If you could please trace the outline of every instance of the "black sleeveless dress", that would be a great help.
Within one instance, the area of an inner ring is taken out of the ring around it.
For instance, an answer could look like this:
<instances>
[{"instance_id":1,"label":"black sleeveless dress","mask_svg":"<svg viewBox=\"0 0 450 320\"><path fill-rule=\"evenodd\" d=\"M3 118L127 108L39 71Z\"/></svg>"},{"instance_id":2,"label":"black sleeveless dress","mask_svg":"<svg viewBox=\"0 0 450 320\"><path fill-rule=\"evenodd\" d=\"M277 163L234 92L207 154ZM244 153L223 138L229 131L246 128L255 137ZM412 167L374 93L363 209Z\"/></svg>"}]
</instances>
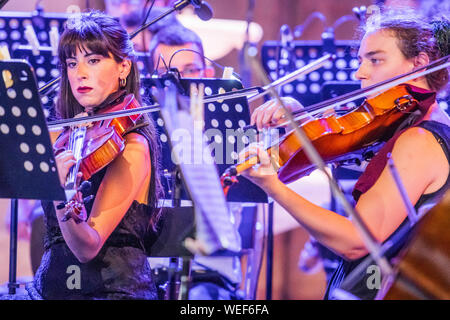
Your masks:
<instances>
[{"instance_id":1,"label":"black sleeveless dress","mask_svg":"<svg viewBox=\"0 0 450 320\"><path fill-rule=\"evenodd\" d=\"M334 289L339 288L362 300L371 300L375 298L380 289L367 284L371 281L370 277L375 273L366 271L366 267L372 265L377 265L368 255L364 257L353 261L341 259L340 263L329 283L325 295L324 299L336 299L333 293ZM386 251L385 256L390 260L398 255L408 241L411 235L411 229L409 225L409 220L406 218L402 223L388 239L384 243L389 242L393 245ZM432 133L441 146L450 164L450 127L435 121L423 121L416 126L424 128ZM445 184L437 191L429 194L425 194L420 197L414 207L418 213L420 209L429 208L438 203L441 198L450 187L450 173ZM355 268L365 266L356 274L352 274L352 282L347 278Z\"/></svg>"},{"instance_id":2,"label":"black sleeveless dress","mask_svg":"<svg viewBox=\"0 0 450 320\"><path fill-rule=\"evenodd\" d=\"M119 224L109 237L96 257L87 263L80 263L67 246L61 232L52 202L42 202L45 215L46 235L44 239L45 251L39 268L32 283L27 286L27 290L32 299L55 299L59 300L76 299L157 299L157 293L145 251L144 240L150 231L149 223L152 212L149 206L134 201ZM92 194L96 195L107 168L103 169L90 178ZM85 206L89 216L94 201L92 201ZM138 128L135 132L145 135Z\"/></svg>"}]
</instances>

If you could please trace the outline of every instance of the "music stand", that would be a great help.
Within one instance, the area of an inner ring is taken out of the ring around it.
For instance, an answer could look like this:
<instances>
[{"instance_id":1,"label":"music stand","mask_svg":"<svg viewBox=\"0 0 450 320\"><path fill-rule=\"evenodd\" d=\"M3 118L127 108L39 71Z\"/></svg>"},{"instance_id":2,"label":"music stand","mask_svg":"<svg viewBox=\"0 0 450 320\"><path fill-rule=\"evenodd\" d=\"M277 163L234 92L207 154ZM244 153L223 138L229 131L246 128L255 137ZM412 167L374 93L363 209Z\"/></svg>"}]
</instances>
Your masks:
<instances>
[{"instance_id":1,"label":"music stand","mask_svg":"<svg viewBox=\"0 0 450 320\"><path fill-rule=\"evenodd\" d=\"M4 11L0 12L0 39L8 45L10 53L18 46L28 44L28 41L25 37L25 27L27 24L31 24L41 45L46 46L50 46L50 39L47 31L56 26L60 35L64 30L64 26L70 14L66 13L47 13L37 10L32 12L30 11L25 12L17 11Z\"/></svg>"},{"instance_id":2,"label":"music stand","mask_svg":"<svg viewBox=\"0 0 450 320\"><path fill-rule=\"evenodd\" d=\"M202 132L195 132L193 121L186 110L177 110L177 93L174 87L169 85L166 91L165 104L161 112L172 148L179 146L185 149L187 157L180 158L180 154L174 153L172 154L180 171L182 180L188 194L194 205L196 222L196 236L204 242L206 255L229 252L234 253L241 251L237 230L229 229L230 222L224 194L219 182L219 176L212 157L208 151ZM193 138L188 140L179 140L174 142L172 138L180 133L188 134Z\"/></svg>"},{"instance_id":3,"label":"music stand","mask_svg":"<svg viewBox=\"0 0 450 320\"><path fill-rule=\"evenodd\" d=\"M322 101L321 87L325 82L335 80L340 81L355 80L354 75L359 65L357 58L357 53L359 45L358 41L348 40L336 40L328 46L329 42L321 40L310 40L306 41L296 40L291 42L292 47L286 49L280 41L266 41L261 48L261 59L265 70L271 79L275 80L297 69L322 56L328 52L336 55L335 61L328 61L323 67L280 88L280 96L290 96L301 102L305 107ZM276 54L281 52L282 59Z\"/></svg>"},{"instance_id":4,"label":"music stand","mask_svg":"<svg viewBox=\"0 0 450 320\"><path fill-rule=\"evenodd\" d=\"M38 86L41 87L55 78L60 77L60 72L58 66L59 62L58 57L53 55L52 47L44 46L39 47L39 55L33 55L31 46L27 45L20 45L12 51L12 59L22 59L27 61L34 68ZM44 114L47 120L56 119L56 113L53 102L57 95L57 90L48 91L43 94L41 92L41 102L44 109ZM56 85L52 88L56 89Z\"/></svg>"},{"instance_id":5,"label":"music stand","mask_svg":"<svg viewBox=\"0 0 450 320\"><path fill-rule=\"evenodd\" d=\"M252 142L256 141L256 131L250 130L243 132L240 128L244 127L250 123L250 116L248 102L246 97L227 99L228 100L205 103L204 113L205 129L207 141L213 149L213 154L217 170L220 175L232 165L237 164L237 154L245 147ZM242 85L238 80L222 79L197 79L185 78L179 80L180 91L188 96L191 83L199 84L203 83L205 87L205 101L209 96L224 92L229 92L242 89ZM268 203L268 198L264 191L244 177L238 176L238 183L231 188L227 196L227 201L233 202ZM172 173L175 167L171 155L171 150L164 127L164 122L157 112L153 114L162 147L162 168ZM151 89L164 87L164 80L160 78L146 78L141 80L141 96L154 104L151 94ZM186 194L182 194L182 200L189 200ZM168 187L166 183L165 188L167 194Z\"/></svg>"},{"instance_id":6,"label":"music stand","mask_svg":"<svg viewBox=\"0 0 450 320\"><path fill-rule=\"evenodd\" d=\"M65 200L64 190L60 185L59 179L51 143L36 84L36 80L30 65L26 61L16 60L0 61L0 150L8 152L8 156L0 157L0 198L19 199ZM11 213L10 255L9 294L15 294L17 286L16 281L17 237L17 215L18 211L17 200L12 200Z\"/></svg>"},{"instance_id":7,"label":"music stand","mask_svg":"<svg viewBox=\"0 0 450 320\"><path fill-rule=\"evenodd\" d=\"M180 174L180 179L183 183L187 194L192 201L194 206L195 232L195 243L201 246L202 250L192 253L206 255L239 255L241 250L239 232L233 226L231 215L227 208L225 197L219 182L219 176L211 156L207 149L202 130L194 128L194 124L185 106L186 98L178 95L178 90L175 84L179 84L177 79L172 77L163 82L157 82L156 85L160 88L158 100L163 101L160 113L170 150L178 148L186 148L184 154L187 158L176 152L172 152L172 157ZM190 271L190 259L192 254L187 255L182 253L183 257L183 272L182 279L188 279ZM187 283L183 280L180 297L187 298ZM187 140L174 140L173 137L181 135L191 138Z\"/></svg>"},{"instance_id":8,"label":"music stand","mask_svg":"<svg viewBox=\"0 0 450 320\"><path fill-rule=\"evenodd\" d=\"M207 134L208 142L215 144L214 150L221 154L214 153L217 170L221 175L231 165L237 164L237 154L250 143L255 141L256 133L239 130L250 123L250 115L247 97L240 97L222 101L206 102L204 111L205 131L212 133L216 131L221 134L218 140L214 134ZM267 228L268 238L267 253L268 257L267 288L267 298L271 300L271 287L273 251L273 201L270 202L265 192L242 176L238 176L239 183L235 184L228 192L227 201L245 203L268 203L268 224ZM242 89L242 85L238 80L220 79L196 79L186 78L179 80L178 84L180 93L188 94L191 82L197 84L201 83L205 84L205 101L211 95ZM165 122L155 114L153 115L162 139L163 153L163 168L174 168L170 157L171 149L167 144L167 133L160 131ZM164 80L159 78L146 78L141 81L141 94L149 99L151 88L164 86ZM216 161L224 158L225 162Z\"/></svg>"}]
</instances>

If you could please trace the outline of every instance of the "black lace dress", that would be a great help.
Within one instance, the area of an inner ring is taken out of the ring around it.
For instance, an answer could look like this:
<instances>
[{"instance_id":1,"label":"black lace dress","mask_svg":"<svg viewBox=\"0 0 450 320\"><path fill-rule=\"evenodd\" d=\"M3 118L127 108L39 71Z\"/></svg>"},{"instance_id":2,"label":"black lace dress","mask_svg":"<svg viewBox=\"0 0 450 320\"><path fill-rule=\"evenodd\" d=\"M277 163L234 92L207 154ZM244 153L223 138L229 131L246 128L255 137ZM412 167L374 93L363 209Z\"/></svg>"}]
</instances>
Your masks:
<instances>
[{"instance_id":1,"label":"black lace dress","mask_svg":"<svg viewBox=\"0 0 450 320\"><path fill-rule=\"evenodd\" d=\"M60 300L75 299L157 299L157 293L148 261L145 253L144 240L149 231L149 223L152 212L149 206L134 201L119 224L109 237L96 257L87 263L80 263L67 246L61 233L54 208L51 202L42 202L45 215L46 234L44 239L45 245L45 251L39 268L32 283L27 286L27 290L32 299L56 299ZM106 172L106 168L91 177L92 189L92 194L95 195ZM93 201L86 205L88 216L90 212Z\"/></svg>"}]
</instances>

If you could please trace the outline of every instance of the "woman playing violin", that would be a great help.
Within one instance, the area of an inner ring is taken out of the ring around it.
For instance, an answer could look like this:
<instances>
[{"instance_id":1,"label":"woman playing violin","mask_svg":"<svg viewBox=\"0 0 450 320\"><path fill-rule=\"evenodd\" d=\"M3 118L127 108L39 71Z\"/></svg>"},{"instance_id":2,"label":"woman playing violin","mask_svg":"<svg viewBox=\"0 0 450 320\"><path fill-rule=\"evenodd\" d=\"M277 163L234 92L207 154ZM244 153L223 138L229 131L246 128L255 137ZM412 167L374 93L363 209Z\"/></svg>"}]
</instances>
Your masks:
<instances>
[{"instance_id":1,"label":"woman playing violin","mask_svg":"<svg viewBox=\"0 0 450 320\"><path fill-rule=\"evenodd\" d=\"M157 166L159 154L152 122L144 115L124 137L125 146L122 152L106 167L89 178L93 200L84 204L80 192L74 197L81 205L81 212L87 215L87 220L67 219L67 207L58 202L43 202L47 232L45 238L45 252L33 283L28 289L31 296L47 299L156 299L157 295L144 249L144 235L154 230L159 217L157 202L161 189ZM59 58L61 66L61 88L56 107L61 118L71 118L81 113L95 114L110 104L120 100L124 94L133 94L139 101L139 74L135 63L133 46L127 33L116 20L101 13L93 12L81 15L80 23L66 29L61 37L59 45ZM66 178L75 161L72 151L67 150L57 154L56 159L61 185L65 186Z\"/></svg>"},{"instance_id":2,"label":"woman playing violin","mask_svg":"<svg viewBox=\"0 0 450 320\"><path fill-rule=\"evenodd\" d=\"M404 128L398 128L370 163L356 185L353 194L357 202L355 208L376 239L382 243L397 234L401 227L407 224L407 211L393 178L386 164L386 155L390 152L410 200L417 210L436 203L450 186L450 120L447 114L441 110L434 95L448 84L448 70L444 69L408 82L410 93L419 99L419 112L409 118L408 126L403 123ZM368 23L362 38L358 54L360 65L356 75L363 88L390 78L416 69L449 54L449 36L450 30L448 20L436 21L430 24L403 11L401 14L386 13L373 24ZM261 164L246 171L243 174L264 189L268 195L282 206L318 241L343 258L332 278L328 287L325 298L333 299L333 289L339 287L347 275L364 259L368 252L359 232L349 219L314 204L294 192L281 182L272 166L267 153L258 145L252 145L240 154L240 160L257 155ZM282 121L283 112L280 106L271 101L256 109L250 120L260 128L271 126ZM349 292L361 299L374 299L378 290L367 285L368 275L364 273ZM399 251L404 239L392 247L387 257L392 259ZM300 105L294 100L288 100L288 105L293 112Z\"/></svg>"}]
</instances>

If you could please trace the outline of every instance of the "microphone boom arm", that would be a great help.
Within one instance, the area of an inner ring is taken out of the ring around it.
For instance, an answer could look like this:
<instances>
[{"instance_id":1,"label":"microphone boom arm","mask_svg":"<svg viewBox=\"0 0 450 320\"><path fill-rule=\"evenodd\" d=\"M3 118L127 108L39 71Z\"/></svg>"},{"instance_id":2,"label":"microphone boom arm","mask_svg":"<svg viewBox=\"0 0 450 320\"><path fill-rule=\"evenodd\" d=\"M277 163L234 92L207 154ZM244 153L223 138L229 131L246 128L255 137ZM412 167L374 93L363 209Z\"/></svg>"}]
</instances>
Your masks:
<instances>
[{"instance_id":1,"label":"microphone boom arm","mask_svg":"<svg viewBox=\"0 0 450 320\"><path fill-rule=\"evenodd\" d=\"M190 4L194 5L196 9L202 6L206 6L205 2L197 0L180 0L175 3L173 7L153 20L140 27L134 31L130 35L130 39L132 39L139 33L150 26L163 19L163 18L177 10L180 11ZM38 89L38 93L46 95L42 93L49 88L50 88L56 84L60 81L61 77L58 77L48 82Z\"/></svg>"}]
</instances>

